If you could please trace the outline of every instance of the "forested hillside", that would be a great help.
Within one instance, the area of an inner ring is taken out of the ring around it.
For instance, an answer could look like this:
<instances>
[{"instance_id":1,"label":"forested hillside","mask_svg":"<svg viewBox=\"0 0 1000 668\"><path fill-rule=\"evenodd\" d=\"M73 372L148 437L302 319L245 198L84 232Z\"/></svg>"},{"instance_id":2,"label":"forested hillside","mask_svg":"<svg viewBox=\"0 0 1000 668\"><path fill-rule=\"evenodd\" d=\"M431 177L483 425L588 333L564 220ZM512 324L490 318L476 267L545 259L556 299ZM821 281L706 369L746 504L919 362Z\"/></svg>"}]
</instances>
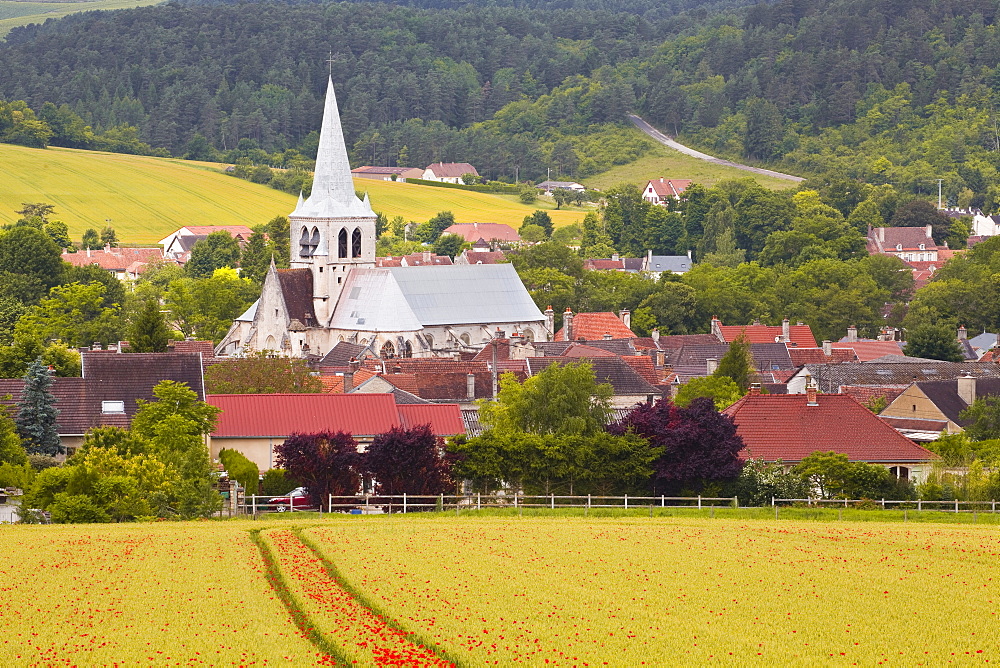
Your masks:
<instances>
[{"instance_id":1,"label":"forested hillside","mask_svg":"<svg viewBox=\"0 0 1000 668\"><path fill-rule=\"evenodd\" d=\"M788 0L744 6L743 2L698 3L693 0L648 4L594 0L496 2L484 7L459 0L412 0L407 7L380 3L181 3L109 14L89 13L13 31L0 51L0 99L25 101L36 110L46 102L66 105L99 133L136 126L139 140L177 155L206 158L214 150L280 165L282 151L294 148L311 155L330 51L347 136L355 163L424 165L437 159L471 161L488 177L539 178L549 174L579 179L641 156L650 145L621 121L626 111L637 111L661 128L708 152L770 163L806 175L835 173L913 193L936 193L939 178L950 203L996 209L1000 196L1000 126L994 110L1000 90L1000 41L995 23L999 0L942 0L929 5L893 0Z\"/></svg>"}]
</instances>

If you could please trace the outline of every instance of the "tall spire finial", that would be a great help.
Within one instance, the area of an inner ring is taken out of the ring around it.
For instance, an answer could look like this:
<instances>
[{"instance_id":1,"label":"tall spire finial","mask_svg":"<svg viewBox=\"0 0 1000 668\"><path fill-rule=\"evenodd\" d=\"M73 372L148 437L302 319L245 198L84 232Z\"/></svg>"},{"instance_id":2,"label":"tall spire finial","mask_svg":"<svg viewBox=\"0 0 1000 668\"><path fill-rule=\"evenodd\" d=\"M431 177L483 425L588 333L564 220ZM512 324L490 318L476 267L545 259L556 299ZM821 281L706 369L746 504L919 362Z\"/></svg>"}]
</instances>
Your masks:
<instances>
[{"instance_id":1,"label":"tall spire finial","mask_svg":"<svg viewBox=\"0 0 1000 668\"><path fill-rule=\"evenodd\" d=\"M334 61L333 52L332 48L331 48L327 62L328 62L329 77L332 79L332 69Z\"/></svg>"}]
</instances>

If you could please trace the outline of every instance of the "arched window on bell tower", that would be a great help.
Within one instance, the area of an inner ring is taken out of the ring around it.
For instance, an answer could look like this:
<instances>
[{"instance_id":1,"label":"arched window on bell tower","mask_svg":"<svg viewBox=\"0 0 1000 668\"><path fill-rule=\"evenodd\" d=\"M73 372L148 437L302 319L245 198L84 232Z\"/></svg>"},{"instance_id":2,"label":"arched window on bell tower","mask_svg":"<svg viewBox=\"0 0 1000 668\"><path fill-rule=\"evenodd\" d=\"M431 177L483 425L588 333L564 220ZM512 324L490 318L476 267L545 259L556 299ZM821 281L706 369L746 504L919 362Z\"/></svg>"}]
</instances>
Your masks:
<instances>
[{"instance_id":1,"label":"arched window on bell tower","mask_svg":"<svg viewBox=\"0 0 1000 668\"><path fill-rule=\"evenodd\" d=\"M360 229L356 228L353 232L352 237L352 243L351 258L359 258L362 254L362 237Z\"/></svg>"},{"instance_id":2,"label":"arched window on bell tower","mask_svg":"<svg viewBox=\"0 0 1000 668\"><path fill-rule=\"evenodd\" d=\"M312 230L309 243L310 245L310 255L315 255L320 243L320 233L317 227L313 227Z\"/></svg>"},{"instance_id":3,"label":"arched window on bell tower","mask_svg":"<svg viewBox=\"0 0 1000 668\"><path fill-rule=\"evenodd\" d=\"M299 250L300 257L310 257L312 254L310 246L310 235L307 228L303 226L301 233L299 242L300 248L300 252Z\"/></svg>"},{"instance_id":4,"label":"arched window on bell tower","mask_svg":"<svg viewBox=\"0 0 1000 668\"><path fill-rule=\"evenodd\" d=\"M338 236L338 258L347 258L348 244L348 237L346 229L341 229Z\"/></svg>"}]
</instances>

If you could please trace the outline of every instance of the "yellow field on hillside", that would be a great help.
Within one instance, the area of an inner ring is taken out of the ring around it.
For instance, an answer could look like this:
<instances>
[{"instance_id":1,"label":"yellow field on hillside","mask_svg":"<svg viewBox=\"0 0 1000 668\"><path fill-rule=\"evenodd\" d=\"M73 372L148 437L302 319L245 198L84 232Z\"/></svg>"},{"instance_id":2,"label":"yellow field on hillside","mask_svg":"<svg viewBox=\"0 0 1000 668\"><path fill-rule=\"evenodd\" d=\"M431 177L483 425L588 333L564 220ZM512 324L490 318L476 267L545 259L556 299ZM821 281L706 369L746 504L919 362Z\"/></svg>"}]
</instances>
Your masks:
<instances>
[{"instance_id":1,"label":"yellow field on hillside","mask_svg":"<svg viewBox=\"0 0 1000 668\"><path fill-rule=\"evenodd\" d=\"M23 202L46 202L56 205L55 218L66 222L73 239L79 239L86 228L102 229L109 220L124 243L154 243L184 225L261 224L278 215L288 215L295 207L295 196L224 174L223 165L159 158L57 148L35 149L0 143L0 224L14 222ZM452 210L458 222L499 222L519 226L523 218L537 208L548 208L552 205L540 200L537 206L527 206L500 196L454 189L355 178L355 189L369 192L374 209L390 216L402 215L405 219L424 222L440 211ZM583 220L584 211L549 211L557 226Z\"/></svg>"},{"instance_id":2,"label":"yellow field on hillside","mask_svg":"<svg viewBox=\"0 0 1000 668\"><path fill-rule=\"evenodd\" d=\"M164 0L64 0L48 2L40 1L0 0L0 40L13 28L36 23L43 23L50 18L59 18L75 13L94 10L110 10L132 8L158 4Z\"/></svg>"},{"instance_id":3,"label":"yellow field on hillside","mask_svg":"<svg viewBox=\"0 0 1000 668\"><path fill-rule=\"evenodd\" d=\"M603 190L622 183L631 183L641 187L650 180L658 178L679 179L690 179L695 182L709 187L722 180L751 178L766 188L773 190L779 190L796 187L797 183L712 163L686 155L648 139L651 148L645 155L634 162L615 167L605 172L595 175L584 180L585 185L592 188ZM638 129L634 129L634 133L641 134Z\"/></svg>"}]
</instances>

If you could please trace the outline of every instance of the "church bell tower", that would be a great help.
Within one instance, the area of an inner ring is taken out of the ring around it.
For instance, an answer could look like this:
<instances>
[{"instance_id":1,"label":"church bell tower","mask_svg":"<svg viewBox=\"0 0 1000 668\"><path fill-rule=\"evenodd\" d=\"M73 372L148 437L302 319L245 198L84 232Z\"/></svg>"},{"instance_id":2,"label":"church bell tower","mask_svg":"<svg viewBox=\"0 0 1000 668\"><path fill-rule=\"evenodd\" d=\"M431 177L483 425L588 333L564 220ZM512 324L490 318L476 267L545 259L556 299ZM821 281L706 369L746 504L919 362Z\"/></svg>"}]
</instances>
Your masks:
<instances>
[{"instance_id":1,"label":"church bell tower","mask_svg":"<svg viewBox=\"0 0 1000 668\"><path fill-rule=\"evenodd\" d=\"M312 189L308 198L300 196L296 208L290 215L290 267L295 268L310 268L313 280L313 308L320 326L327 325L351 267L375 267L376 217L366 195L362 201L355 192L337 103L331 76L328 84Z\"/></svg>"}]
</instances>

